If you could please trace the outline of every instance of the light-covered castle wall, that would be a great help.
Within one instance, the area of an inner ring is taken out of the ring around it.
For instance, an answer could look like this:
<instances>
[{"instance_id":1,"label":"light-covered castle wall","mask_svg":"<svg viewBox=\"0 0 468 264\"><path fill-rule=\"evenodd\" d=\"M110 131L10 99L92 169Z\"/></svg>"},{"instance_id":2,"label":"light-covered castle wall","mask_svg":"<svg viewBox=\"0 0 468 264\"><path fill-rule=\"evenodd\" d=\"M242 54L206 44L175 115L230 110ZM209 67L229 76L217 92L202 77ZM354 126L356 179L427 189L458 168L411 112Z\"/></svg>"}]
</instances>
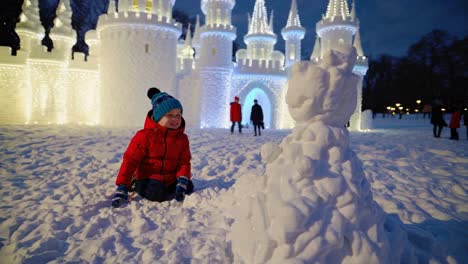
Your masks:
<instances>
[{"instance_id":1,"label":"light-covered castle wall","mask_svg":"<svg viewBox=\"0 0 468 264\"><path fill-rule=\"evenodd\" d=\"M68 86L67 63L70 57L70 52L73 39L61 36L54 36L54 49L50 52L47 51L46 47L32 44L29 56L28 63L32 93L32 99L31 118L29 122L35 124L63 124L68 123L67 112L67 94Z\"/></svg>"},{"instance_id":2,"label":"light-covered castle wall","mask_svg":"<svg viewBox=\"0 0 468 264\"><path fill-rule=\"evenodd\" d=\"M27 52L20 50L17 51L17 56L11 56L11 48L0 46L0 87L3 87L0 90L0 124L24 124L28 122L30 117L31 101L31 93L28 70L26 66L27 56Z\"/></svg>"},{"instance_id":3,"label":"light-covered castle wall","mask_svg":"<svg viewBox=\"0 0 468 264\"><path fill-rule=\"evenodd\" d=\"M201 104L207 100L201 97L201 84L198 70L194 69L193 71L180 77L179 79L177 91L177 97L183 105L184 109L183 115L186 122L186 127L200 127L200 112Z\"/></svg>"},{"instance_id":4,"label":"light-covered castle wall","mask_svg":"<svg viewBox=\"0 0 468 264\"><path fill-rule=\"evenodd\" d=\"M200 81L202 104L200 110L200 127L204 128L211 127L227 127L229 124L229 91L231 90L232 68L232 43L235 38L235 28L231 26L220 25L218 26L205 25L202 29L201 36L201 45L204 49L201 49L199 62L200 66Z\"/></svg>"},{"instance_id":5,"label":"light-covered castle wall","mask_svg":"<svg viewBox=\"0 0 468 264\"><path fill-rule=\"evenodd\" d=\"M30 20L23 20L18 31L22 44L21 49L17 56L1 56L0 71L9 76L1 79L6 82L4 92L2 106L4 118L0 122L8 124L63 124L67 123L80 124L96 124L100 121L95 116L99 111L99 87L98 60L96 56L91 55L86 63L82 53L75 53L75 60L71 60L71 48L75 41L72 30L63 26L52 30L51 36L54 42L54 47L50 53L41 44L42 34L35 32L41 27L35 28ZM98 42L95 36L90 32L89 41L92 50L96 51ZM34 18L33 14L28 10L29 17Z\"/></svg>"},{"instance_id":6,"label":"light-covered castle wall","mask_svg":"<svg viewBox=\"0 0 468 264\"><path fill-rule=\"evenodd\" d=\"M84 61L84 53L75 53L74 59L69 62L68 76L67 103L67 119L69 123L92 125L100 124L100 109L101 103L98 66L98 58L92 55L88 56L87 61Z\"/></svg>"},{"instance_id":7,"label":"light-covered castle wall","mask_svg":"<svg viewBox=\"0 0 468 264\"><path fill-rule=\"evenodd\" d=\"M229 127L229 104L230 100L229 96L229 92L231 88L232 72L232 68L200 68L200 84L201 90L200 94L201 104L199 116L200 116L200 128L221 127Z\"/></svg>"}]
</instances>

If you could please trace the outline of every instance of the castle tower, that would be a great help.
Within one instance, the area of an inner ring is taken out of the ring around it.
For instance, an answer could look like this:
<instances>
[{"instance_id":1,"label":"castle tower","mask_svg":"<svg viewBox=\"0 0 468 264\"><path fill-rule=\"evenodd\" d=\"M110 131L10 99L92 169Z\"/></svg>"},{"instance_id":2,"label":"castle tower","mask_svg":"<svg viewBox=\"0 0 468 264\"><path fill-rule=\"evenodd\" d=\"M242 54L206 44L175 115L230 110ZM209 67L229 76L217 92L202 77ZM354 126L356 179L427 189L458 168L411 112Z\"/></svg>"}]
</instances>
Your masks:
<instances>
[{"instance_id":1,"label":"castle tower","mask_svg":"<svg viewBox=\"0 0 468 264\"><path fill-rule=\"evenodd\" d=\"M353 68L353 72L360 77L357 87L357 103L356 108L350 120L350 130L361 130L361 126L362 122L361 120L362 104L362 93L363 79L368 69L368 60L363 51L361 44L359 28L354 38L353 46L355 47L358 55L356 63ZM353 5L354 7L354 0Z\"/></svg>"},{"instance_id":2,"label":"castle tower","mask_svg":"<svg viewBox=\"0 0 468 264\"><path fill-rule=\"evenodd\" d=\"M286 56L285 66L288 67L297 62L301 60L301 41L305 35L305 29L301 25L300 19L298 13L296 0L292 0L291 7L290 9L286 27L282 29L281 33L285 42L285 48Z\"/></svg>"},{"instance_id":3,"label":"castle tower","mask_svg":"<svg viewBox=\"0 0 468 264\"><path fill-rule=\"evenodd\" d=\"M243 104L242 111L244 115L249 116L254 101L256 98L263 109L265 127L272 128L288 128L290 122L287 121L289 114L284 100L284 96L287 85L287 73L284 67L285 58L283 53L274 49L277 40L277 36L273 31L273 12L268 20L267 11L264 0L256 0L253 9L252 17L248 16L248 33L244 37L244 41L247 47L246 49L241 49L236 52L236 58L235 75L233 79L233 88L231 97L239 95ZM248 122L248 118L242 121Z\"/></svg>"},{"instance_id":4,"label":"castle tower","mask_svg":"<svg viewBox=\"0 0 468 264\"><path fill-rule=\"evenodd\" d=\"M249 22L248 31L247 35L244 36L244 41L247 46L247 55L250 59L259 60L266 60L270 59L272 54L274 51L274 46L277 41L277 37L273 30L273 15L271 15L269 24L268 21L266 9L264 0L256 0L252 17Z\"/></svg>"},{"instance_id":5,"label":"castle tower","mask_svg":"<svg viewBox=\"0 0 468 264\"><path fill-rule=\"evenodd\" d=\"M316 31L321 40L321 58L323 54L331 49L339 49L339 45L345 44L352 45L353 37L357 30L358 26L357 20L350 15L347 0L329 0L329 2L326 13L316 25Z\"/></svg>"},{"instance_id":6,"label":"castle tower","mask_svg":"<svg viewBox=\"0 0 468 264\"><path fill-rule=\"evenodd\" d=\"M144 118L151 105L145 93L149 87L155 86L163 91L173 94L175 93L175 83L177 67L177 41L181 33L181 25L172 19L172 10L175 0L120 0L117 14L115 7L111 5L108 14L100 17L97 29L100 40L100 48L101 123L105 125L116 126L120 125L125 126L133 125L142 126Z\"/></svg>"},{"instance_id":7,"label":"castle tower","mask_svg":"<svg viewBox=\"0 0 468 264\"><path fill-rule=\"evenodd\" d=\"M231 25L231 13L235 4L235 0L202 0L200 5L205 16L205 25L200 28L200 57L198 61L200 69L200 93L203 100L200 111L200 125L202 128L207 127L227 127L229 120L229 107L232 73L233 69L232 56L232 50L233 42L236 37L236 28Z\"/></svg>"}]
</instances>

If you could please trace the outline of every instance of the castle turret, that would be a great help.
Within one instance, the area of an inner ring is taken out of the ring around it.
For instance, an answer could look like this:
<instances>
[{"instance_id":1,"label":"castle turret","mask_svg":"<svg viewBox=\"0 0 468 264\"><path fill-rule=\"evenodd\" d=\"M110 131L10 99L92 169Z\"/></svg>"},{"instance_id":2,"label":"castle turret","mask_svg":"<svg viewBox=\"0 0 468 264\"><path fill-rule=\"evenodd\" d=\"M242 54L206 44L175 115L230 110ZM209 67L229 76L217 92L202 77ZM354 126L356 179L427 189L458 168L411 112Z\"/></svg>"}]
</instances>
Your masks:
<instances>
[{"instance_id":1,"label":"castle turret","mask_svg":"<svg viewBox=\"0 0 468 264\"><path fill-rule=\"evenodd\" d=\"M168 93L175 94L175 84L177 68L177 41L181 33L181 25L172 19L172 10L175 0L120 0L117 14L115 6L111 6L107 15L102 15L99 20L98 31L100 42L101 111L101 120L103 125L120 125L127 126L132 125L141 126L142 120L151 106L145 93L149 87L155 86Z\"/></svg>"},{"instance_id":2,"label":"castle turret","mask_svg":"<svg viewBox=\"0 0 468 264\"><path fill-rule=\"evenodd\" d=\"M291 6L286 27L282 29L281 33L282 33L283 38L286 42L285 47L286 56L285 66L288 67L297 62L301 60L301 41L305 35L305 29L301 25L300 19L298 13L296 0L292 0Z\"/></svg>"},{"instance_id":3,"label":"castle turret","mask_svg":"<svg viewBox=\"0 0 468 264\"><path fill-rule=\"evenodd\" d=\"M200 57L199 59L201 88L201 97L204 102L201 107L200 114L201 127L226 127L229 121L229 97L231 88L232 68L232 52L233 42L236 37L236 28L231 25L231 13L235 4L235 0L201 0L202 10L205 16L205 25L200 28Z\"/></svg>"},{"instance_id":4,"label":"castle turret","mask_svg":"<svg viewBox=\"0 0 468 264\"><path fill-rule=\"evenodd\" d=\"M236 54L237 67L237 72L256 71L259 73L274 74L284 75L284 55L281 51L274 50L274 46L277 40L277 36L273 31L273 12L272 12L268 23L268 19L264 0L257 0L254 6L253 16L248 15L248 33L244 37L244 41L247 46L247 49L239 49ZM250 67L258 64L259 69L254 70Z\"/></svg>"},{"instance_id":5,"label":"castle turret","mask_svg":"<svg viewBox=\"0 0 468 264\"><path fill-rule=\"evenodd\" d=\"M347 0L330 0L327 9L326 13L316 25L316 29L317 33L321 39L321 58L324 53L331 49L338 49L340 45L345 44L352 45L353 37L357 30L358 26L357 20L350 15Z\"/></svg>"},{"instance_id":6,"label":"castle turret","mask_svg":"<svg viewBox=\"0 0 468 264\"><path fill-rule=\"evenodd\" d=\"M250 59L261 60L267 60L271 58L271 55L274 51L274 46L277 42L277 38L276 34L274 34L272 26L272 19L269 24L264 0L256 0L252 17L249 20L248 33L244 37L244 41L247 46L247 55Z\"/></svg>"},{"instance_id":7,"label":"castle turret","mask_svg":"<svg viewBox=\"0 0 468 264\"><path fill-rule=\"evenodd\" d=\"M361 43L360 34L360 30L358 29L354 38L353 46L354 46L357 52L358 57L355 65L353 68L353 72L360 77L357 87L357 103L356 108L354 113L351 117L350 124L350 130L361 130L362 126L361 114L362 108L362 93L363 79L368 69L368 59L364 54L363 49ZM353 10L355 10L354 1L353 2Z\"/></svg>"},{"instance_id":8,"label":"castle turret","mask_svg":"<svg viewBox=\"0 0 468 264\"><path fill-rule=\"evenodd\" d=\"M236 54L235 76L233 80L233 87L232 98L236 95L240 96L243 104L242 113L249 115L254 99L257 99L262 106L264 115L264 123L265 127L274 128L283 128L290 127L285 120L289 114L283 111L285 108L284 97L287 79L287 72L284 66L285 57L283 53L274 49L277 40L277 36L273 30L273 22L274 18L272 10L270 17L267 16L267 9L265 5L265 0L256 0L253 9L252 16L248 15L248 33L244 37L244 41L247 47L246 49L239 49Z\"/></svg>"}]
</instances>

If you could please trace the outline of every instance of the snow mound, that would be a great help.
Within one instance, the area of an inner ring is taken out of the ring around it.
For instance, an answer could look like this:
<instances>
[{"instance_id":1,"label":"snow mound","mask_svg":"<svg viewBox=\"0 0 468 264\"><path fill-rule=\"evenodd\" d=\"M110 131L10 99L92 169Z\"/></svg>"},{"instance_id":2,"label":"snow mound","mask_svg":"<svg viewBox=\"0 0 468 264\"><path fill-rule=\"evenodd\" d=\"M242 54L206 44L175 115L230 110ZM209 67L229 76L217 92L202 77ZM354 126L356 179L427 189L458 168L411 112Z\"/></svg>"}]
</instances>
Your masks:
<instances>
[{"instance_id":1,"label":"snow mound","mask_svg":"<svg viewBox=\"0 0 468 264\"><path fill-rule=\"evenodd\" d=\"M230 234L235 263L386 263L415 262L414 250L408 241L407 234L402 228L400 219L388 218L383 210L373 199L369 183L364 176L360 161L349 146L349 133L344 126L354 110L356 98L356 88L357 77L351 72L356 56L354 48L348 46L340 51L330 51L319 64L308 62L302 62L293 66L289 89L286 96L286 102L297 125L279 146L272 143L265 144L261 151L263 161L267 163L265 175L255 178L239 179L232 189L239 202Z\"/></svg>"}]
</instances>

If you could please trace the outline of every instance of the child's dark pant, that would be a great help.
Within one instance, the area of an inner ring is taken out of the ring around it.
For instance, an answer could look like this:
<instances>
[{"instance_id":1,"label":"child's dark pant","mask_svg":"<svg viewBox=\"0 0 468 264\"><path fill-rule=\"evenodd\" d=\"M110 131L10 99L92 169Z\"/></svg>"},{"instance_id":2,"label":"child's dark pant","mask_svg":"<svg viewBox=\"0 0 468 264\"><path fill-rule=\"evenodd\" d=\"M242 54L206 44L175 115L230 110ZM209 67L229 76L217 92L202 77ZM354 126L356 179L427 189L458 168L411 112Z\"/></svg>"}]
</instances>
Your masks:
<instances>
[{"instance_id":1,"label":"child's dark pant","mask_svg":"<svg viewBox=\"0 0 468 264\"><path fill-rule=\"evenodd\" d=\"M137 180L135 184L135 191L141 196L149 200L154 201L161 202L171 200L174 198L177 182L167 186L163 183L157 180L151 179L144 179L142 180ZM187 189L187 194L192 193L194 188L193 182L190 179Z\"/></svg>"}]
</instances>

